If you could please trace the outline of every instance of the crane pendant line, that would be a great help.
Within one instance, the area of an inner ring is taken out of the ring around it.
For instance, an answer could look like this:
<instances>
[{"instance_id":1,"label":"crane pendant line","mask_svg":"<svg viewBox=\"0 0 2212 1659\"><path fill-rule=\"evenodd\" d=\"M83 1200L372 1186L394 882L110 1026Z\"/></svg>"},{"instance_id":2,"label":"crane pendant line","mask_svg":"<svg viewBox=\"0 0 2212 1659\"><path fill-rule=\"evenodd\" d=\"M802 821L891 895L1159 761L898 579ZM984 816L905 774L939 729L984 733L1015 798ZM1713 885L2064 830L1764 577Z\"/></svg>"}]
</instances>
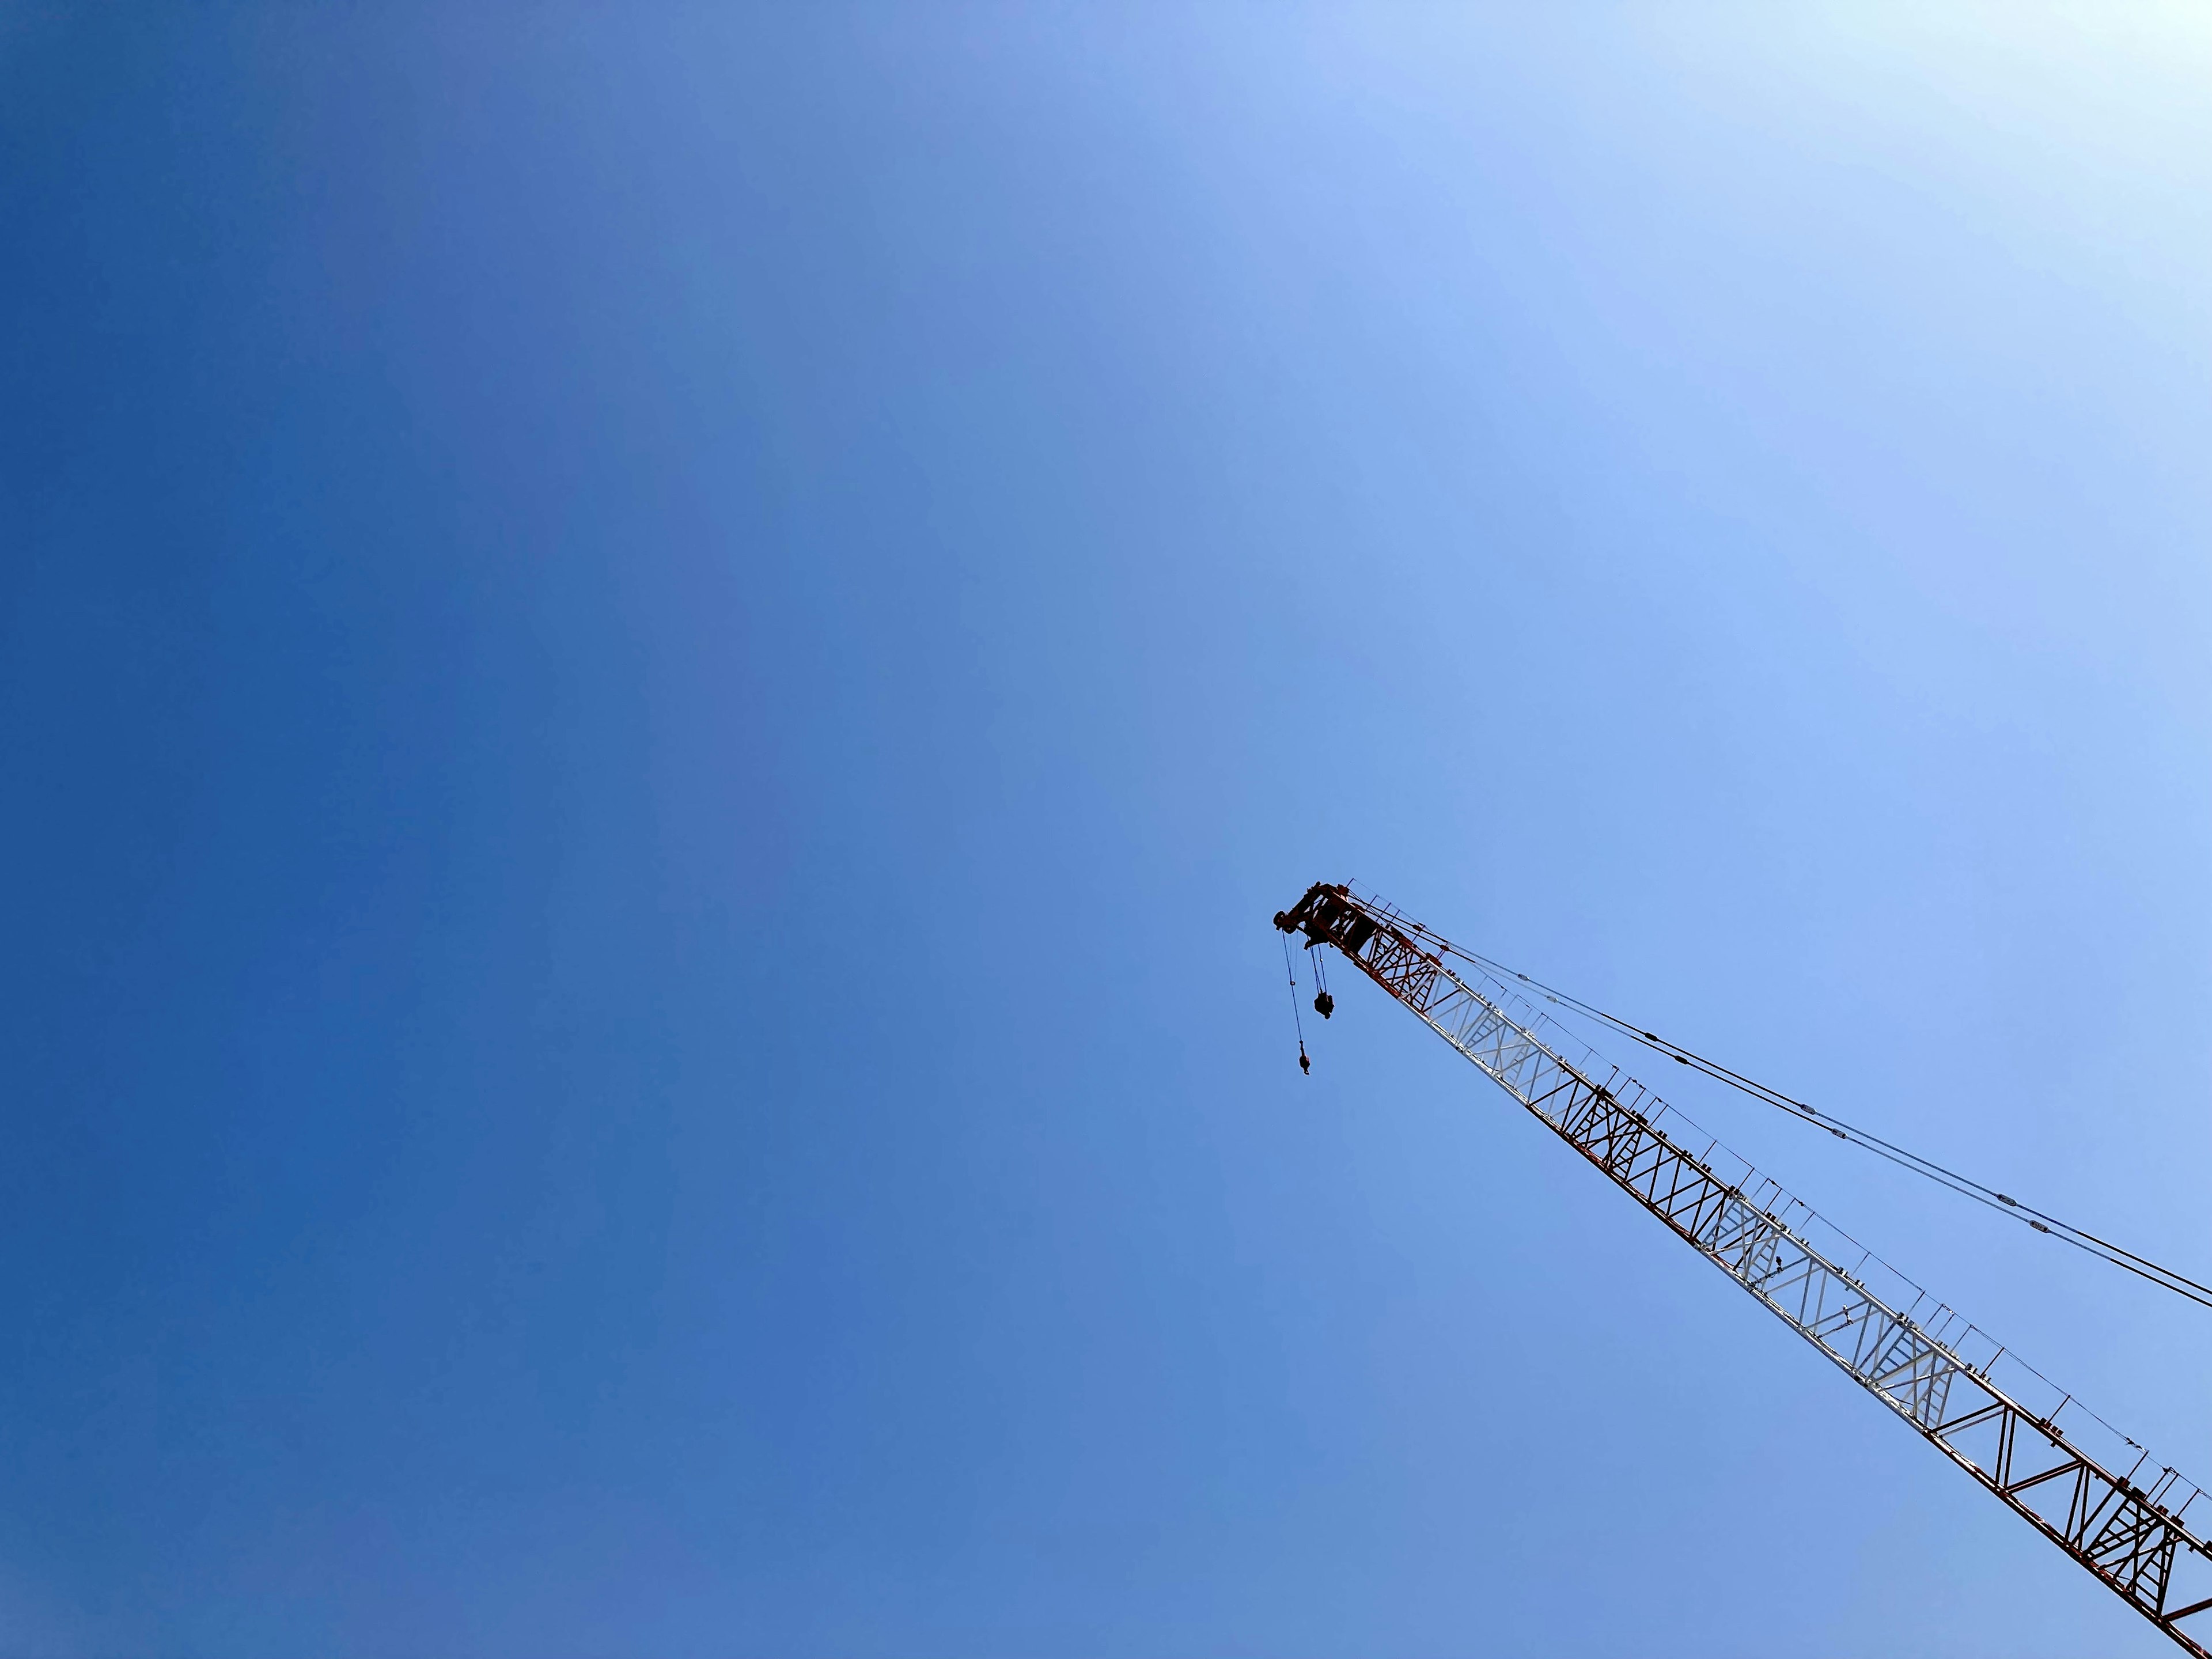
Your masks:
<instances>
[{"instance_id":1,"label":"crane pendant line","mask_svg":"<svg viewBox=\"0 0 2212 1659\"><path fill-rule=\"evenodd\" d=\"M1342 885L1317 884L1274 925L1334 948L1655 1215L1990 1492L2197 1659L2212 1659L2212 1545L2187 1513L2205 1498L2199 1490L1783 1190L1698 1131L1670 1106L1605 1064L1503 981L1471 969L1464 978L1413 937L1436 937Z\"/></svg>"}]
</instances>

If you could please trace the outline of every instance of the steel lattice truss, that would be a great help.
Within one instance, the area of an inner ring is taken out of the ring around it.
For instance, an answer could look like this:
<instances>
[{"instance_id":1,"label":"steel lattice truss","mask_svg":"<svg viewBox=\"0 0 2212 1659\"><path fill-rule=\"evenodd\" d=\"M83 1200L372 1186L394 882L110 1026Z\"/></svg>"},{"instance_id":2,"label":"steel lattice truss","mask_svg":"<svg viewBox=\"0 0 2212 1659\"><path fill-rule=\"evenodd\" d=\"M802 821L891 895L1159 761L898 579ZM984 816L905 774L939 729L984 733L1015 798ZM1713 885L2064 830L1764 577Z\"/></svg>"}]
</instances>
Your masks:
<instances>
[{"instance_id":1,"label":"steel lattice truss","mask_svg":"<svg viewBox=\"0 0 2212 1659\"><path fill-rule=\"evenodd\" d=\"M1470 963L1455 971L1438 936L1344 887L1316 884L1276 926L1335 948L1658 1218L1997 1497L2192 1655L2212 1658L2212 1547L2185 1519L2200 1491L2097 1418L1715 1142L1694 1154L1682 1142L1705 1139L1670 1107L1601 1061L1510 987Z\"/></svg>"}]
</instances>

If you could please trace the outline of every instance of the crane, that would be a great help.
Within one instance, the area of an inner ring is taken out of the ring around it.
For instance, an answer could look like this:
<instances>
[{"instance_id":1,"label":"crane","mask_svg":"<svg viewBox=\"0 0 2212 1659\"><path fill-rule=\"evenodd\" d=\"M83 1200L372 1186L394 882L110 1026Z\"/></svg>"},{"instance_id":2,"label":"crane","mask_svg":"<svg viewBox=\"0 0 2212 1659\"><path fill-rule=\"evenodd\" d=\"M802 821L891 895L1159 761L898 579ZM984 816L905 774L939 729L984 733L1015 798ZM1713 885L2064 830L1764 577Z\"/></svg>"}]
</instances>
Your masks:
<instances>
[{"instance_id":1,"label":"crane","mask_svg":"<svg viewBox=\"0 0 2212 1659\"><path fill-rule=\"evenodd\" d=\"M1409 1010L1545 1125L1987 1490L2197 1659L2212 1656L2212 1547L2204 1530L2212 1504L2199 1489L1709 1137L1635 1079L1624 1078L1495 969L1390 907L1340 884L1316 884L1273 924L1313 952L1329 946Z\"/></svg>"}]
</instances>

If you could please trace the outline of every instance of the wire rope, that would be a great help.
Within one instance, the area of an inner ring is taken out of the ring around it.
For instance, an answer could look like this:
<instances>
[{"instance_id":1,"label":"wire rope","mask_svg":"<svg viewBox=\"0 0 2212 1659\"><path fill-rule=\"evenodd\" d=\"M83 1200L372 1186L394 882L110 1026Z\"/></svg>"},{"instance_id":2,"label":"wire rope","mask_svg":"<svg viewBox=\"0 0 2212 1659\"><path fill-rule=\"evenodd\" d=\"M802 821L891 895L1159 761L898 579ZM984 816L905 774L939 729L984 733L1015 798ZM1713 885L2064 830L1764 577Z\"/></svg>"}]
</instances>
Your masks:
<instances>
[{"instance_id":1,"label":"wire rope","mask_svg":"<svg viewBox=\"0 0 2212 1659\"><path fill-rule=\"evenodd\" d=\"M1504 981L1517 981L1627 1037L1637 1043L1788 1115L1824 1129L1838 1139L2193 1303L2212 1310L2212 1286L1760 1082L1546 983L1448 940L1376 901L1372 905L1395 926Z\"/></svg>"},{"instance_id":2,"label":"wire rope","mask_svg":"<svg viewBox=\"0 0 2212 1659\"><path fill-rule=\"evenodd\" d=\"M1522 982L1650 1049L1783 1113L1828 1131L1832 1135L2040 1232L2081 1250L2197 1304L2212 1310L2212 1286L2095 1233L1742 1074L1686 1048L1525 975L1457 946L1449 949L1487 972Z\"/></svg>"},{"instance_id":3,"label":"wire rope","mask_svg":"<svg viewBox=\"0 0 2212 1659\"><path fill-rule=\"evenodd\" d=\"M1298 1007L1297 989L1294 969L1288 946L1288 939L1286 934L1282 940L1291 1004L1293 1013L1295 1032L1297 1036L1301 1073L1310 1073L1310 1062L1303 1041L1302 1018Z\"/></svg>"}]
</instances>

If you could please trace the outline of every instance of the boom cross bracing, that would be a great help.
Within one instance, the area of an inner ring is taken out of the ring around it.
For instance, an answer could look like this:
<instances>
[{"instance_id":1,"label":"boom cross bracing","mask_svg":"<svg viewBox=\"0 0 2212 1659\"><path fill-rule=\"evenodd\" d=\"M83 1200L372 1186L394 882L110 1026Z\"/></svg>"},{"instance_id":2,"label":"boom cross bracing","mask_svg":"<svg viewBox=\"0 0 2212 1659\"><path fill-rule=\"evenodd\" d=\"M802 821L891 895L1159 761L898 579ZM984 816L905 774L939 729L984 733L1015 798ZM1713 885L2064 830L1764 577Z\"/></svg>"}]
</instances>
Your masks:
<instances>
[{"instance_id":1,"label":"boom cross bracing","mask_svg":"<svg viewBox=\"0 0 2212 1659\"><path fill-rule=\"evenodd\" d=\"M1280 931L1338 951L1645 1207L2000 1499L2191 1654L2212 1657L2212 1547L2204 1535L2212 1499L1730 1153L1633 1080L1624 1079L1511 986L1425 927L1342 885L1316 884L1274 922Z\"/></svg>"}]
</instances>

